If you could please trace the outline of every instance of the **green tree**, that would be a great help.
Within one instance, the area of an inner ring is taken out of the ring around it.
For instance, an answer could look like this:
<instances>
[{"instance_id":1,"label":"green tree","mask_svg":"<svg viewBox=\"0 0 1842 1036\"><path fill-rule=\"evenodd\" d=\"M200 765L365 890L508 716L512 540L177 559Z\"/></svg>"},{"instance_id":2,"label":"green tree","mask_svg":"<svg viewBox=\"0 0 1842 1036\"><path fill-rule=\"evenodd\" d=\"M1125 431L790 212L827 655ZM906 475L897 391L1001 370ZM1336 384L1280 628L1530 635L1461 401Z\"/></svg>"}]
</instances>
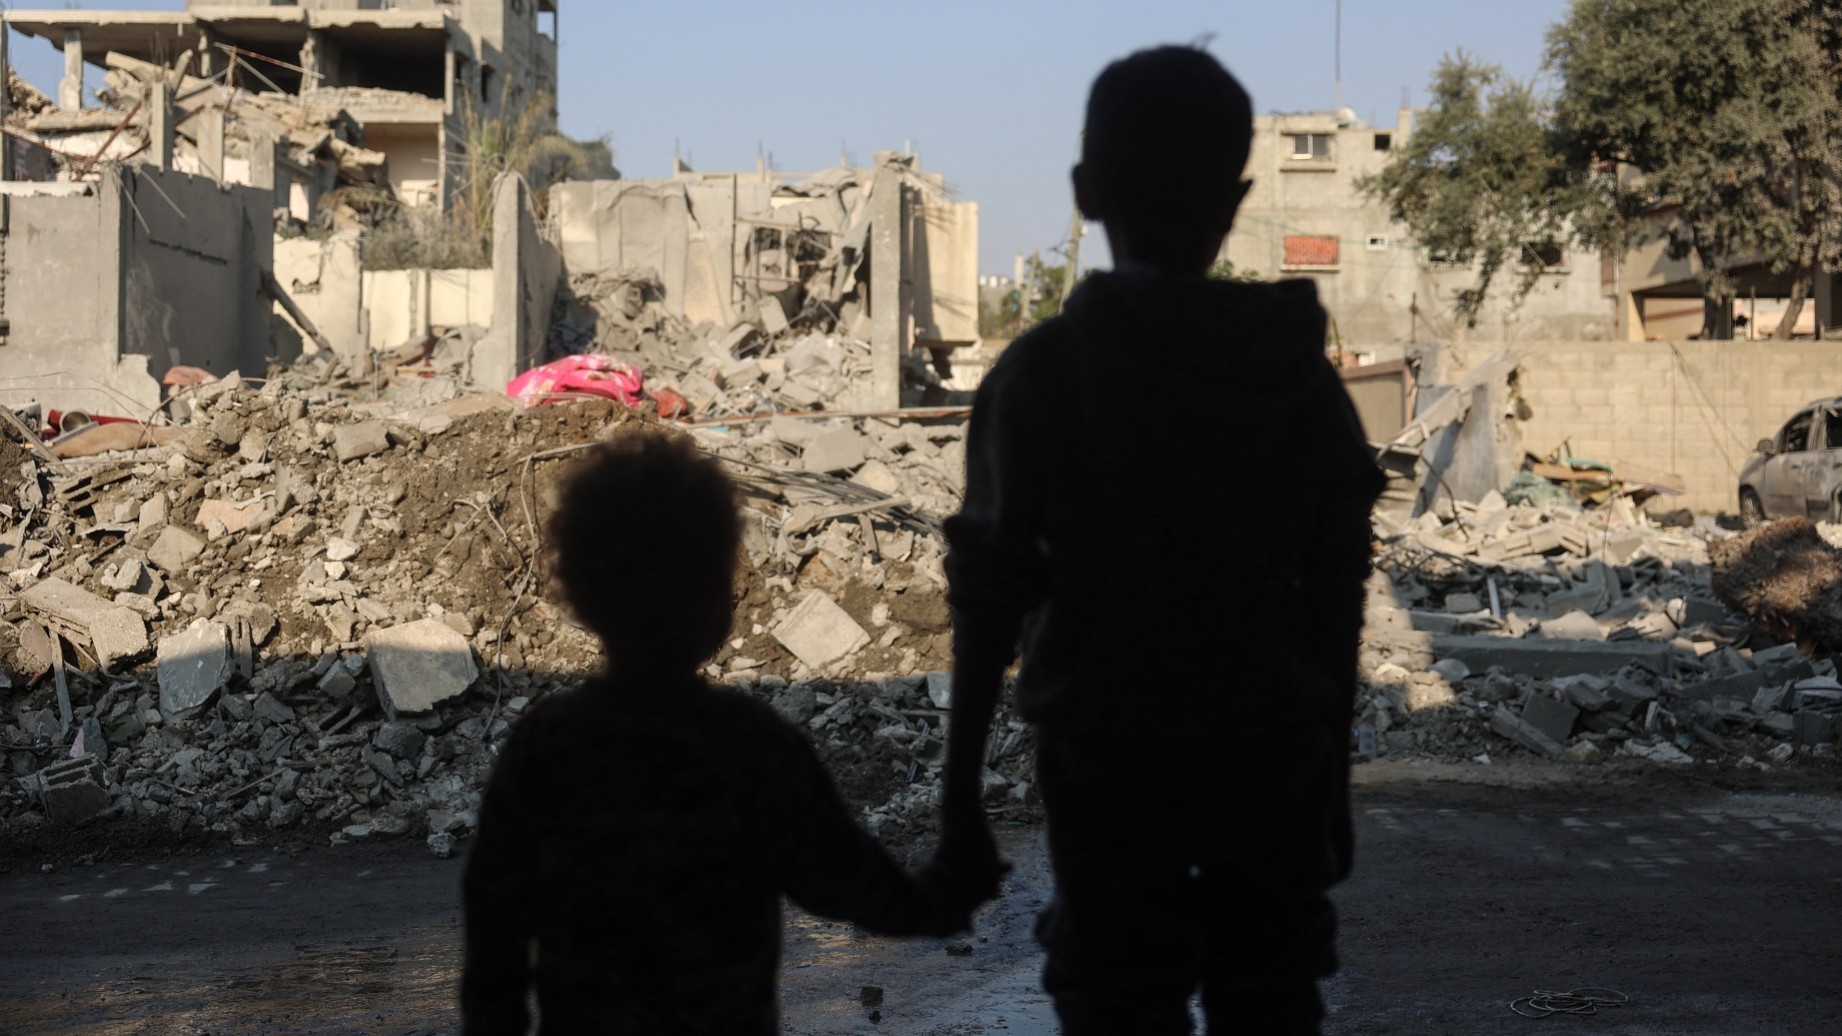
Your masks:
<instances>
[{"instance_id":1,"label":"green tree","mask_svg":"<svg viewBox=\"0 0 1842 1036\"><path fill-rule=\"evenodd\" d=\"M1543 268L1538 253L1568 235L1568 176L1543 114L1543 100L1532 84L1505 77L1498 66L1477 63L1461 51L1443 59L1432 77L1430 105L1380 173L1357 180L1358 189L1385 202L1392 218L1408 226L1419 243L1435 254L1474 264L1475 282L1456 296L1456 315L1473 324L1493 284L1506 270L1519 273L1512 298L1519 302L1534 285Z\"/></svg>"},{"instance_id":2,"label":"green tree","mask_svg":"<svg viewBox=\"0 0 1842 1036\"><path fill-rule=\"evenodd\" d=\"M1703 337L1731 337L1732 266L1758 261L1791 280L1791 303L1776 335L1789 337L1815 270L1842 257L1842 161L1837 49L1842 19L1834 0L1574 0L1566 19L1549 32L1547 61L1557 85L1550 95L1461 54L1444 59L1433 77L1430 106L1384 172L1363 182L1429 249L1476 263L1476 280L1457 300L1460 315L1473 319L1492 283L1506 268L1520 270L1516 298L1533 285L1543 247L1566 240L1621 255L1635 244L1665 235L1672 258L1696 257L1706 311Z\"/></svg>"},{"instance_id":3,"label":"green tree","mask_svg":"<svg viewBox=\"0 0 1842 1036\"><path fill-rule=\"evenodd\" d=\"M491 238L494 187L502 173L522 175L530 186L540 217L546 209L549 185L567 180L617 177L612 148L606 140L577 141L555 130L555 99L543 91L523 103L515 103L508 80L502 90L497 115L486 115L468 96L463 102L461 142L464 172L460 180L457 213L471 233L485 242Z\"/></svg>"},{"instance_id":4,"label":"green tree","mask_svg":"<svg viewBox=\"0 0 1842 1036\"><path fill-rule=\"evenodd\" d=\"M1676 211L1669 234L1672 257L1696 256L1708 315L1704 336L1731 337L1732 263L1756 260L1791 278L1791 302L1775 337L1789 337L1815 270L1842 255L1838 232L1842 162L1838 157L1838 103L1834 0L1575 0L1567 19L1550 31L1548 61L1562 82L1554 110L1564 156L1573 169L1613 161L1635 172L1617 191ZM1609 207L1607 226L1629 240L1646 230L1631 225L1631 197Z\"/></svg>"}]
</instances>

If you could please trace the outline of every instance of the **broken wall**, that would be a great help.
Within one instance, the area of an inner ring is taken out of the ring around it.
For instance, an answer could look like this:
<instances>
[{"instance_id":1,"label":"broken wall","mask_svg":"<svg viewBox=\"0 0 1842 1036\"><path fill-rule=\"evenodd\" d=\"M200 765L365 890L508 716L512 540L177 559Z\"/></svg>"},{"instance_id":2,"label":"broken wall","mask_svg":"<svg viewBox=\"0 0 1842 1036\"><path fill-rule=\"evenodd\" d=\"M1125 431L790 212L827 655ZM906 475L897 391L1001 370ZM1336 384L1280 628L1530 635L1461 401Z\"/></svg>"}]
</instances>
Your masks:
<instances>
[{"instance_id":1,"label":"broken wall","mask_svg":"<svg viewBox=\"0 0 1842 1036\"><path fill-rule=\"evenodd\" d=\"M276 280L340 355L354 355L365 351L367 338L362 261L362 237L356 232L347 230L322 241L310 238L277 239L273 244ZM291 326L282 321L289 335L298 336ZM282 314L279 304L274 312Z\"/></svg>"},{"instance_id":2,"label":"broken wall","mask_svg":"<svg viewBox=\"0 0 1842 1036\"><path fill-rule=\"evenodd\" d=\"M1545 342L1515 346L1521 437L1529 452L1545 455L1566 440L1577 457L1636 465L1679 475L1687 482L1686 494L1664 500L1667 505L1711 512L1732 512L1736 509L1737 477L1759 439L1771 436L1806 402L1842 392L1842 352L1832 342L1695 342ZM1423 370L1425 383L1452 382L1489 357L1490 346L1445 346L1429 356Z\"/></svg>"},{"instance_id":3,"label":"broken wall","mask_svg":"<svg viewBox=\"0 0 1842 1036\"><path fill-rule=\"evenodd\" d=\"M555 230L564 263L573 277L590 274L605 278L648 269L655 271L665 289L663 302L669 312L694 324L706 320L725 325L738 319L731 301L735 270L736 219L772 219L772 185L764 181L724 178L693 180L574 181L551 186L549 198Z\"/></svg>"},{"instance_id":4,"label":"broken wall","mask_svg":"<svg viewBox=\"0 0 1842 1036\"><path fill-rule=\"evenodd\" d=\"M518 176L502 176L495 188L493 254L492 326L474 349L471 368L473 382L481 386L503 386L519 373L543 361L552 308L563 269L563 255L541 234L532 214L529 186Z\"/></svg>"},{"instance_id":5,"label":"broken wall","mask_svg":"<svg viewBox=\"0 0 1842 1036\"><path fill-rule=\"evenodd\" d=\"M494 310L494 270L486 269L370 271L364 274L364 296L369 350L376 351L398 347L418 335L471 325L491 327Z\"/></svg>"},{"instance_id":6,"label":"broken wall","mask_svg":"<svg viewBox=\"0 0 1842 1036\"><path fill-rule=\"evenodd\" d=\"M152 167L109 168L92 184L7 184L4 256L0 261L8 333L0 354L0 403L19 406L36 400L58 408L114 414L151 411L161 402L160 377L174 365L198 366L218 374L262 375L270 352L269 303L261 289L261 271L272 263L271 195Z\"/></svg>"},{"instance_id":7,"label":"broken wall","mask_svg":"<svg viewBox=\"0 0 1842 1036\"><path fill-rule=\"evenodd\" d=\"M912 207L911 256L914 341L918 347L957 348L976 345L980 339L978 321L978 206L973 202L924 200Z\"/></svg>"}]
</instances>

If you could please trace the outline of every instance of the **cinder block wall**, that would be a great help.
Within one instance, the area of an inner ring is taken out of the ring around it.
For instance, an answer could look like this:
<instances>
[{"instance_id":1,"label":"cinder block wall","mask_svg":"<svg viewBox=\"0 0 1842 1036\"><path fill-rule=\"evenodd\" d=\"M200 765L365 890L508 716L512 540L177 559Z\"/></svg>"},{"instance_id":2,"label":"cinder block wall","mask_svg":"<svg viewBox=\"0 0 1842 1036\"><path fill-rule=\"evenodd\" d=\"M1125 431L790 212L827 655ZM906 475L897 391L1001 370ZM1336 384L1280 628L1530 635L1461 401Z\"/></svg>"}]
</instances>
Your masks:
<instances>
[{"instance_id":1,"label":"cinder block wall","mask_svg":"<svg viewBox=\"0 0 1842 1036\"><path fill-rule=\"evenodd\" d=\"M1702 512L1733 512L1737 506L1737 477L1759 439L1773 435L1804 403L1842 393L1842 342L1561 342L1521 343L1511 347L1518 362L1518 385L1525 415L1520 430L1526 451L1543 456L1567 440L1575 456L1641 465L1681 475L1689 485L1678 504ZM1495 353L1496 346L1474 344L1443 347L1422 369L1432 382L1454 381Z\"/></svg>"}]
</instances>

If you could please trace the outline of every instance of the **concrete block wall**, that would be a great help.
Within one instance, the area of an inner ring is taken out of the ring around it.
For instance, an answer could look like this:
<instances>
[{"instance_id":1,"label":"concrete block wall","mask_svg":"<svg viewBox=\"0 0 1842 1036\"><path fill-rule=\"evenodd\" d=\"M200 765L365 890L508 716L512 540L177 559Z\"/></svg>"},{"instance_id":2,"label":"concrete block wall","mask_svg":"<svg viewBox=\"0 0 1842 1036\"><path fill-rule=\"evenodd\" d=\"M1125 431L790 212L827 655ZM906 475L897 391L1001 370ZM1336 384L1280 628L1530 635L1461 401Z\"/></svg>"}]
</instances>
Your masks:
<instances>
[{"instance_id":1,"label":"concrete block wall","mask_svg":"<svg viewBox=\"0 0 1842 1036\"><path fill-rule=\"evenodd\" d=\"M1702 513L1733 512L1737 506L1737 478L1758 440L1771 436L1805 403L1842 393L1842 346L1825 342L1549 342L1515 345L1522 442L1529 453L1545 455L1566 441L1573 456L1638 465L1679 475L1688 483L1688 491L1675 502ZM1422 376L1435 383L1455 381L1497 351L1495 346L1473 344L1444 347L1423 366Z\"/></svg>"}]
</instances>

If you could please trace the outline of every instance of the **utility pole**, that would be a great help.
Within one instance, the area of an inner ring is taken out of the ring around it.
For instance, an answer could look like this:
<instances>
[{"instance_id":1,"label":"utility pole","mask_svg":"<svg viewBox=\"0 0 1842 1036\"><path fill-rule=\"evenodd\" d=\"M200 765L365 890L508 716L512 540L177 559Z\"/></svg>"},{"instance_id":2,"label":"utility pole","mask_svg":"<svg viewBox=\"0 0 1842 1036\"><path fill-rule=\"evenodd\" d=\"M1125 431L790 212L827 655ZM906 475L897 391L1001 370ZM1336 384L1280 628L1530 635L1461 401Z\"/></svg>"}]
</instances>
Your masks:
<instances>
[{"instance_id":1,"label":"utility pole","mask_svg":"<svg viewBox=\"0 0 1842 1036\"><path fill-rule=\"evenodd\" d=\"M1067 250L1067 264L1065 270L1059 309L1064 311L1077 279L1079 268L1080 242L1084 234L1084 225L1078 205L1073 213Z\"/></svg>"},{"instance_id":2,"label":"utility pole","mask_svg":"<svg viewBox=\"0 0 1842 1036\"><path fill-rule=\"evenodd\" d=\"M1335 42L1334 46L1335 58L1335 110L1339 111L1343 108L1342 95L1341 54L1342 0L1335 0Z\"/></svg>"}]
</instances>

